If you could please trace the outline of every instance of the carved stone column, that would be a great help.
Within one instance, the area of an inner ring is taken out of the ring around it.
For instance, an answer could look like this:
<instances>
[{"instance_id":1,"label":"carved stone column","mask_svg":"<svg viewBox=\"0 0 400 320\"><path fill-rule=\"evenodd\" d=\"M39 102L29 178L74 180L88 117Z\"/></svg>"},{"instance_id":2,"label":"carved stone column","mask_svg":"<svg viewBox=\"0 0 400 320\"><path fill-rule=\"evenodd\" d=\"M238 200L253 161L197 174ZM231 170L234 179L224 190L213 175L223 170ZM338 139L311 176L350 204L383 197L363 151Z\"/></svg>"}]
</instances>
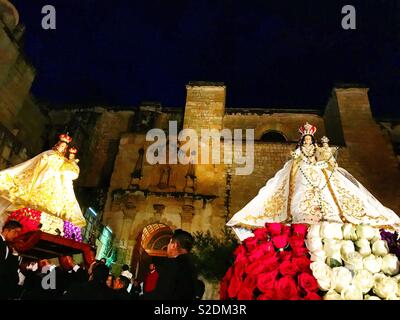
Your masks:
<instances>
[{"instance_id":1,"label":"carved stone column","mask_svg":"<svg viewBox=\"0 0 400 320\"><path fill-rule=\"evenodd\" d=\"M182 229L186 231L191 232L192 227L192 223L194 215L194 206L192 205L186 204L182 206L181 219L182 225Z\"/></svg>"},{"instance_id":2,"label":"carved stone column","mask_svg":"<svg viewBox=\"0 0 400 320\"><path fill-rule=\"evenodd\" d=\"M161 204L154 204L153 207L155 211L154 212L154 217L159 221L161 220L162 214L163 214L165 209L165 205Z\"/></svg>"}]
</instances>

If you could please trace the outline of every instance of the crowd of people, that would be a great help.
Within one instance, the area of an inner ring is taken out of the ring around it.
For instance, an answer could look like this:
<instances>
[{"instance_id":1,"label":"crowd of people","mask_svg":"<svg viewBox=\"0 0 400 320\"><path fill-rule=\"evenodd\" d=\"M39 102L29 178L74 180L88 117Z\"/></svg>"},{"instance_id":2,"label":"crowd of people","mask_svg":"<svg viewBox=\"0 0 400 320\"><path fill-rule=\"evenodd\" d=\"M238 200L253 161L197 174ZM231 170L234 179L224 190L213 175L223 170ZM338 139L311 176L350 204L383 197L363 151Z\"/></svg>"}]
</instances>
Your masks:
<instances>
[{"instance_id":1,"label":"crowd of people","mask_svg":"<svg viewBox=\"0 0 400 320\"><path fill-rule=\"evenodd\" d=\"M198 279L198 275L190 252L193 245L193 238L190 233L179 229L175 231L167 248L168 259L157 265L150 263L148 272L142 282L133 277L128 265L124 265L119 275L112 274L104 259L94 261L87 269L84 264L77 264L71 256L66 256L59 259L59 265L53 265L47 260L21 259L11 245L14 239L20 234L22 227L18 221L8 221L3 227L0 237L0 300L35 300L39 299L48 300L58 299L63 300L190 300L201 299L204 293L204 283Z\"/></svg>"}]
</instances>

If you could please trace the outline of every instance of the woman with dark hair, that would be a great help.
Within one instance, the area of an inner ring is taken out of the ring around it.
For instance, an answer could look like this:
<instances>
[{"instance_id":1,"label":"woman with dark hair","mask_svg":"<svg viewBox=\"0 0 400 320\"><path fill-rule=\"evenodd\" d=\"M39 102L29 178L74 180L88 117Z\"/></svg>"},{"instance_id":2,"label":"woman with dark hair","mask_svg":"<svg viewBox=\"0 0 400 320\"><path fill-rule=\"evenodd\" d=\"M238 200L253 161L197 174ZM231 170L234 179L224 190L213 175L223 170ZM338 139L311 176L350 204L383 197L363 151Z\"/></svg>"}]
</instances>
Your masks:
<instances>
[{"instance_id":1,"label":"woman with dark hair","mask_svg":"<svg viewBox=\"0 0 400 320\"><path fill-rule=\"evenodd\" d=\"M349 173L345 169L338 167L334 154L334 148L330 148L328 144L329 139L325 136L321 139L323 146L319 147L314 136L317 129L312 125L307 123L299 129L301 137L295 149L291 154L291 159L287 161L282 169L261 188L257 196L231 218L227 225L232 227L241 241L253 235L252 229L264 226L265 222L303 223L312 224L324 221L359 224L365 224L377 227L384 227L391 226L395 229L400 229L400 219L396 213L385 207L372 195Z\"/></svg>"}]
</instances>

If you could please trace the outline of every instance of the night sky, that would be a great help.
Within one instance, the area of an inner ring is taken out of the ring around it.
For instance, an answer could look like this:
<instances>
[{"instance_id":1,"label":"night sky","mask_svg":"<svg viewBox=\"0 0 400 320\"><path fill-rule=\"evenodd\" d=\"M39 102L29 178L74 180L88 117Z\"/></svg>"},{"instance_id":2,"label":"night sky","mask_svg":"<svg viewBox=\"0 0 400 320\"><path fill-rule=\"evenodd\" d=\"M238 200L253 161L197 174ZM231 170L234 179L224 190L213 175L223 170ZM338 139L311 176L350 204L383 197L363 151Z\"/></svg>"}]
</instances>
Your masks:
<instances>
[{"instance_id":1,"label":"night sky","mask_svg":"<svg viewBox=\"0 0 400 320\"><path fill-rule=\"evenodd\" d=\"M227 107L247 107L324 108L334 83L360 83L370 87L370 96L374 114L379 117L400 118L400 0L348 1L303 1L265 0L261 1L227 0L145 0L141 1L125 0L108 1L96 0L12 0L20 12L21 20L26 26L25 52L38 71L32 90L36 97L56 107L67 105L89 106L93 105L136 106L142 101L160 101L164 106L173 107L183 106L185 102L186 84L190 81L221 81L227 85ZM47 4L54 5L57 11L57 30L45 30L41 28L41 8ZM342 16L341 9L344 4L353 4L357 11L357 30L343 30L341 26Z\"/></svg>"}]
</instances>

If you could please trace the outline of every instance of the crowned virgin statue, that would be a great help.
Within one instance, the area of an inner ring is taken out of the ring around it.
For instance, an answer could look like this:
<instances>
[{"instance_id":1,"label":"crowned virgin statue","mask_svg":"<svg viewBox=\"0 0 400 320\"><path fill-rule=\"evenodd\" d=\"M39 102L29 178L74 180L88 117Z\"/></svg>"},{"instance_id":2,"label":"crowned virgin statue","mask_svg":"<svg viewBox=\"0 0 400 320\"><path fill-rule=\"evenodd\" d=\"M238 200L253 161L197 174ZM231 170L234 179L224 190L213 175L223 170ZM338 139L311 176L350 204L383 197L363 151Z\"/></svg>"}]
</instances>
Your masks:
<instances>
[{"instance_id":1,"label":"crowned virgin statue","mask_svg":"<svg viewBox=\"0 0 400 320\"><path fill-rule=\"evenodd\" d=\"M77 168L76 161L67 159L66 154L68 149L68 145L73 139L66 134L59 135L59 142L50 150L45 151L31 159L16 166L0 171L0 196L2 211L27 207L38 210L70 222L80 227L86 226L86 223L74 193L72 186L72 180L76 179L79 174L79 168ZM69 171L73 171L75 175L71 175Z\"/></svg>"},{"instance_id":2,"label":"crowned virgin statue","mask_svg":"<svg viewBox=\"0 0 400 320\"><path fill-rule=\"evenodd\" d=\"M323 221L359 224L366 224L376 227L400 229L400 219L396 213L383 205L345 169L338 167L335 157L335 148L331 148L327 137L321 138L322 146L317 145L315 137L316 127L307 123L299 129L301 137L296 148L291 154L291 158L266 184L251 201L231 218L227 225L233 228L240 241L252 235L252 230L263 226L267 222L302 223L313 224Z\"/></svg>"}]
</instances>

